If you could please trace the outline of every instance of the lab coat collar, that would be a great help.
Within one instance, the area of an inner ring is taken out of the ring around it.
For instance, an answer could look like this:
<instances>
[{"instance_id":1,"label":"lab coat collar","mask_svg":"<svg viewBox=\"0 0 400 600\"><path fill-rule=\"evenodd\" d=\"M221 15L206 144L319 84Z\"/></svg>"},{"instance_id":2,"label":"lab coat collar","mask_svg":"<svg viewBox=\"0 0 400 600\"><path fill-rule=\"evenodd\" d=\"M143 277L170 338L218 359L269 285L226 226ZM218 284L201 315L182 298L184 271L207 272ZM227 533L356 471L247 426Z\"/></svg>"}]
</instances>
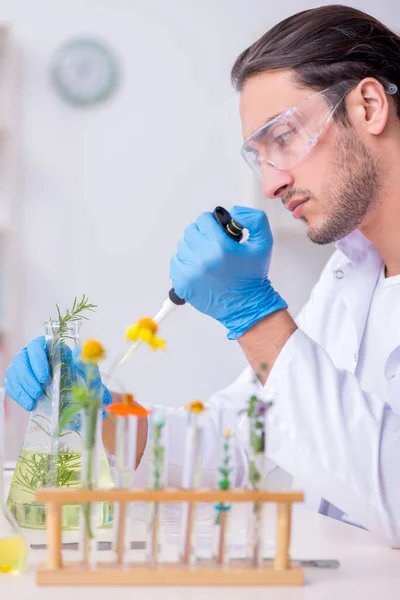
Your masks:
<instances>
[{"instance_id":1,"label":"lab coat collar","mask_svg":"<svg viewBox=\"0 0 400 600\"><path fill-rule=\"evenodd\" d=\"M343 253L347 260L347 263L342 265L343 280L341 280L341 295L350 313L354 325L355 341L354 349L359 349L365 326L373 294L383 263L382 258L372 243L368 241L362 233L356 230L336 243L336 247ZM347 285L350 277L351 285Z\"/></svg>"},{"instance_id":2,"label":"lab coat collar","mask_svg":"<svg viewBox=\"0 0 400 600\"><path fill-rule=\"evenodd\" d=\"M354 230L350 234L338 241L335 245L345 256L351 263L356 264L363 262L368 255L375 254L377 259L379 257L381 264L382 262L380 256L372 243L358 230Z\"/></svg>"}]
</instances>

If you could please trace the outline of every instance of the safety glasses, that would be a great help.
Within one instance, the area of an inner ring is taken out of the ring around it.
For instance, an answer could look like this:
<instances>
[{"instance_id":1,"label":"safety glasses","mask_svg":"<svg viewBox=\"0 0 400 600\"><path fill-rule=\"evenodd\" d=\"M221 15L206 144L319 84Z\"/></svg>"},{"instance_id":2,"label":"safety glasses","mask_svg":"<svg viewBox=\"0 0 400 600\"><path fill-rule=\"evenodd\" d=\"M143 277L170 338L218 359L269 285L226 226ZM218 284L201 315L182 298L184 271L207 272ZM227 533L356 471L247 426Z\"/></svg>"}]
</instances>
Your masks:
<instances>
[{"instance_id":1,"label":"safety glasses","mask_svg":"<svg viewBox=\"0 0 400 600\"><path fill-rule=\"evenodd\" d=\"M277 116L252 133L245 141L241 150L242 156L257 176L261 177L261 163L267 164L278 170L287 170L297 165L300 161L316 144L323 131L331 120L335 112L345 97L360 82L352 80L339 83L329 87L308 97L295 106ZM396 93L398 88L395 84L390 83L385 85L386 94L392 95Z\"/></svg>"}]
</instances>

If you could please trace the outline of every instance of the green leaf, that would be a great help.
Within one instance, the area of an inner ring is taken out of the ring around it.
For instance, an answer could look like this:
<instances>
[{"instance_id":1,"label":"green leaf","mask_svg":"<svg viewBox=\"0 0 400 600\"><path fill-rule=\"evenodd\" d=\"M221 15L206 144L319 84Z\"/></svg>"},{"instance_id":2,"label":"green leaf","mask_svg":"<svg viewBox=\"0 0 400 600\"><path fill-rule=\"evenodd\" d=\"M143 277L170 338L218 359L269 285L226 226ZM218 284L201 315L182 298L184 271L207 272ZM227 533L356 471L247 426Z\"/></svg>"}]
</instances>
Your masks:
<instances>
[{"instance_id":1,"label":"green leaf","mask_svg":"<svg viewBox=\"0 0 400 600\"><path fill-rule=\"evenodd\" d=\"M59 430L59 432L63 432L67 427L73 418L74 417L81 411L81 406L77 405L72 405L65 409L62 413L60 417L58 426Z\"/></svg>"},{"instance_id":2,"label":"green leaf","mask_svg":"<svg viewBox=\"0 0 400 600\"><path fill-rule=\"evenodd\" d=\"M220 468L219 471L222 475L226 477L230 475L233 471L233 468Z\"/></svg>"},{"instance_id":3,"label":"green leaf","mask_svg":"<svg viewBox=\"0 0 400 600\"><path fill-rule=\"evenodd\" d=\"M249 479L253 486L257 485L261 479L261 476L253 461L250 461L249 468Z\"/></svg>"},{"instance_id":4,"label":"green leaf","mask_svg":"<svg viewBox=\"0 0 400 600\"><path fill-rule=\"evenodd\" d=\"M263 436L259 436L255 431L251 431L250 438L250 444L256 453L259 453L264 451L264 438Z\"/></svg>"}]
</instances>

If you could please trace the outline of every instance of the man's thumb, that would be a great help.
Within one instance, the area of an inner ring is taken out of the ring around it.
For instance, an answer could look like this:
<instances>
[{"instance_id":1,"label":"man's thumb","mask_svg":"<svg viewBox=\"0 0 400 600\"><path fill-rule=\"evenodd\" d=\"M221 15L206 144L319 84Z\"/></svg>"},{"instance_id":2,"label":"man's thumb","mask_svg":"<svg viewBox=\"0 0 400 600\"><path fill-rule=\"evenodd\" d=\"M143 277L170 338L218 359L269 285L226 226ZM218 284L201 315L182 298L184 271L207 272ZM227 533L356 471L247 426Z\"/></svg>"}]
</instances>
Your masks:
<instances>
[{"instance_id":1,"label":"man's thumb","mask_svg":"<svg viewBox=\"0 0 400 600\"><path fill-rule=\"evenodd\" d=\"M259 209L252 208L241 206L234 206L230 212L232 219L238 224L249 230L249 238L248 243L264 241L272 245L272 234L267 216L265 212Z\"/></svg>"}]
</instances>

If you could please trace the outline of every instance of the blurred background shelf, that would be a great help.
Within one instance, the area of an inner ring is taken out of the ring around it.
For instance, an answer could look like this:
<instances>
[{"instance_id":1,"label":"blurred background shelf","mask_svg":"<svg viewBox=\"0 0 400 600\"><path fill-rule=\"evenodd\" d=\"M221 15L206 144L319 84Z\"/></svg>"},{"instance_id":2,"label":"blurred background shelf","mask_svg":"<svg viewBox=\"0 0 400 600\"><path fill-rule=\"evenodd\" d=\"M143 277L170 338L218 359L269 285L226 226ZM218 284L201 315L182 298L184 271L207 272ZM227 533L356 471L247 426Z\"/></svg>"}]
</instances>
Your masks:
<instances>
[{"instance_id":1,"label":"blurred background shelf","mask_svg":"<svg viewBox=\"0 0 400 600\"><path fill-rule=\"evenodd\" d=\"M17 169L17 133L18 113L17 76L17 56L12 29L9 25L0 25L0 375L2 383L5 375L5 370L20 343L20 239L20 206L18 190ZM6 449L13 445L11 441L15 436L10 414L13 410L8 402L6 408L9 425L6 429Z\"/></svg>"}]
</instances>

